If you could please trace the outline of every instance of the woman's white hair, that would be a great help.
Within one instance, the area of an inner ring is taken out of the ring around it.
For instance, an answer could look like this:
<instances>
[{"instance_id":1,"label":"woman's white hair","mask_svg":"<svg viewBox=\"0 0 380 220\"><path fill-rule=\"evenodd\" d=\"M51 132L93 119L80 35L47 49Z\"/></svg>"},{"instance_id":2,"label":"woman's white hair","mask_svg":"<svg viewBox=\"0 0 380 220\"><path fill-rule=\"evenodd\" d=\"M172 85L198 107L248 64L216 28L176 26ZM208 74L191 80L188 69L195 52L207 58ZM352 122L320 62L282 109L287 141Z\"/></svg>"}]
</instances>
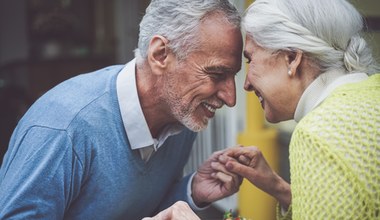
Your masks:
<instances>
[{"instance_id":1,"label":"woman's white hair","mask_svg":"<svg viewBox=\"0 0 380 220\"><path fill-rule=\"evenodd\" d=\"M240 29L240 24L241 18L236 8L227 0L152 0L149 6L147 7L146 12L140 24L140 30L139 34L138 47L135 51L135 56L138 62L145 60L147 56L147 52L150 41L154 35L160 35L166 37L169 41L169 47L179 59L183 59L199 45L197 36L199 24L209 15L215 13L221 13L225 15L228 22Z\"/></svg>"},{"instance_id":2,"label":"woman's white hair","mask_svg":"<svg viewBox=\"0 0 380 220\"><path fill-rule=\"evenodd\" d=\"M378 71L378 67L372 56L371 50L366 41L362 36L364 22L358 11L349 3L345 0L256 0L247 10L243 19L243 28L248 35L252 37L257 44L265 48L277 51L284 50L301 50L309 57L314 60L322 72L333 69L345 69L346 72L364 72L371 73Z\"/></svg>"}]
</instances>

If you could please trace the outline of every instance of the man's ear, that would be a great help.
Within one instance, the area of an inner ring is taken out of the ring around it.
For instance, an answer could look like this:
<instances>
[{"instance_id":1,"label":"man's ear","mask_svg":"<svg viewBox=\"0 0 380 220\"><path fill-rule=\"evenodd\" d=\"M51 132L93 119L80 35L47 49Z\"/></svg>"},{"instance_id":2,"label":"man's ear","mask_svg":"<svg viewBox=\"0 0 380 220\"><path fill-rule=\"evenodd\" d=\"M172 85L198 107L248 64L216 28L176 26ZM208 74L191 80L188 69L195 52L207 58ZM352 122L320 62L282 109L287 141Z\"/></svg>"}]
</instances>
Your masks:
<instances>
[{"instance_id":1,"label":"man's ear","mask_svg":"<svg viewBox=\"0 0 380 220\"><path fill-rule=\"evenodd\" d=\"M168 56L169 54L168 41L165 37L158 35L154 35L150 41L148 51L147 57L148 61L153 73L155 74L159 74L160 75L164 73L168 65Z\"/></svg>"},{"instance_id":2,"label":"man's ear","mask_svg":"<svg viewBox=\"0 0 380 220\"><path fill-rule=\"evenodd\" d=\"M297 69L298 71L300 67L301 68L300 64L301 64L303 57L303 52L299 50L298 50L294 52L286 52L286 53L285 57L288 68L288 75L291 77L295 76L297 73Z\"/></svg>"}]
</instances>

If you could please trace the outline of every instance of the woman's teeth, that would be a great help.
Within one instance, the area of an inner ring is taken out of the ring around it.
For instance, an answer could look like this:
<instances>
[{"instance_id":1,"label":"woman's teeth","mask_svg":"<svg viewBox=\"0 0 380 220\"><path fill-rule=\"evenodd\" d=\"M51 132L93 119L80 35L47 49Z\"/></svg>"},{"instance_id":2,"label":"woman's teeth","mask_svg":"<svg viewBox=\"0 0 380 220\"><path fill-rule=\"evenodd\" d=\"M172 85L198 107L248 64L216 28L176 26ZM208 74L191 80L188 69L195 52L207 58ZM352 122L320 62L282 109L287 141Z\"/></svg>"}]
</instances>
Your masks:
<instances>
[{"instance_id":1,"label":"woman's teeth","mask_svg":"<svg viewBox=\"0 0 380 220\"><path fill-rule=\"evenodd\" d=\"M255 94L258 98L261 104L264 100L263 98L259 92L255 91Z\"/></svg>"}]
</instances>

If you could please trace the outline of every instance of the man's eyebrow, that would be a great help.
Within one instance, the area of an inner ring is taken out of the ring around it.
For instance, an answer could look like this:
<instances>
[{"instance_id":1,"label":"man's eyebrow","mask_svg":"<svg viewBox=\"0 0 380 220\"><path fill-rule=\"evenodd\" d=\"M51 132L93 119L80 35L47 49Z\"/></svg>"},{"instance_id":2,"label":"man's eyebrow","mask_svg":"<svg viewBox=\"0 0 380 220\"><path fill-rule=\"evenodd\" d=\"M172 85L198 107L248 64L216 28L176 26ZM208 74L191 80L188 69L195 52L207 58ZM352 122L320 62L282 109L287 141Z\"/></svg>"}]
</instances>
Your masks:
<instances>
[{"instance_id":1,"label":"man's eyebrow","mask_svg":"<svg viewBox=\"0 0 380 220\"><path fill-rule=\"evenodd\" d=\"M204 68L207 72L218 72L223 73L228 72L226 73L234 72L234 69L224 66L208 66Z\"/></svg>"}]
</instances>

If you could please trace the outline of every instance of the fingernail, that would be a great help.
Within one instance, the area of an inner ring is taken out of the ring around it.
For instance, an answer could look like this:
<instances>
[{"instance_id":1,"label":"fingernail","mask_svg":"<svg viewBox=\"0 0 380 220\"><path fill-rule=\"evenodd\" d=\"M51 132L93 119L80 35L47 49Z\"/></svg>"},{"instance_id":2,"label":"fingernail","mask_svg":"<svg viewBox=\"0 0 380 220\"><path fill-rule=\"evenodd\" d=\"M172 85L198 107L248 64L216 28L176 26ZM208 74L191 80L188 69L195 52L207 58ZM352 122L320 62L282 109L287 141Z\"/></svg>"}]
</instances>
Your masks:
<instances>
[{"instance_id":1,"label":"fingernail","mask_svg":"<svg viewBox=\"0 0 380 220\"><path fill-rule=\"evenodd\" d=\"M226 168L230 170L233 169L233 164L231 163L227 163L226 166Z\"/></svg>"}]
</instances>

